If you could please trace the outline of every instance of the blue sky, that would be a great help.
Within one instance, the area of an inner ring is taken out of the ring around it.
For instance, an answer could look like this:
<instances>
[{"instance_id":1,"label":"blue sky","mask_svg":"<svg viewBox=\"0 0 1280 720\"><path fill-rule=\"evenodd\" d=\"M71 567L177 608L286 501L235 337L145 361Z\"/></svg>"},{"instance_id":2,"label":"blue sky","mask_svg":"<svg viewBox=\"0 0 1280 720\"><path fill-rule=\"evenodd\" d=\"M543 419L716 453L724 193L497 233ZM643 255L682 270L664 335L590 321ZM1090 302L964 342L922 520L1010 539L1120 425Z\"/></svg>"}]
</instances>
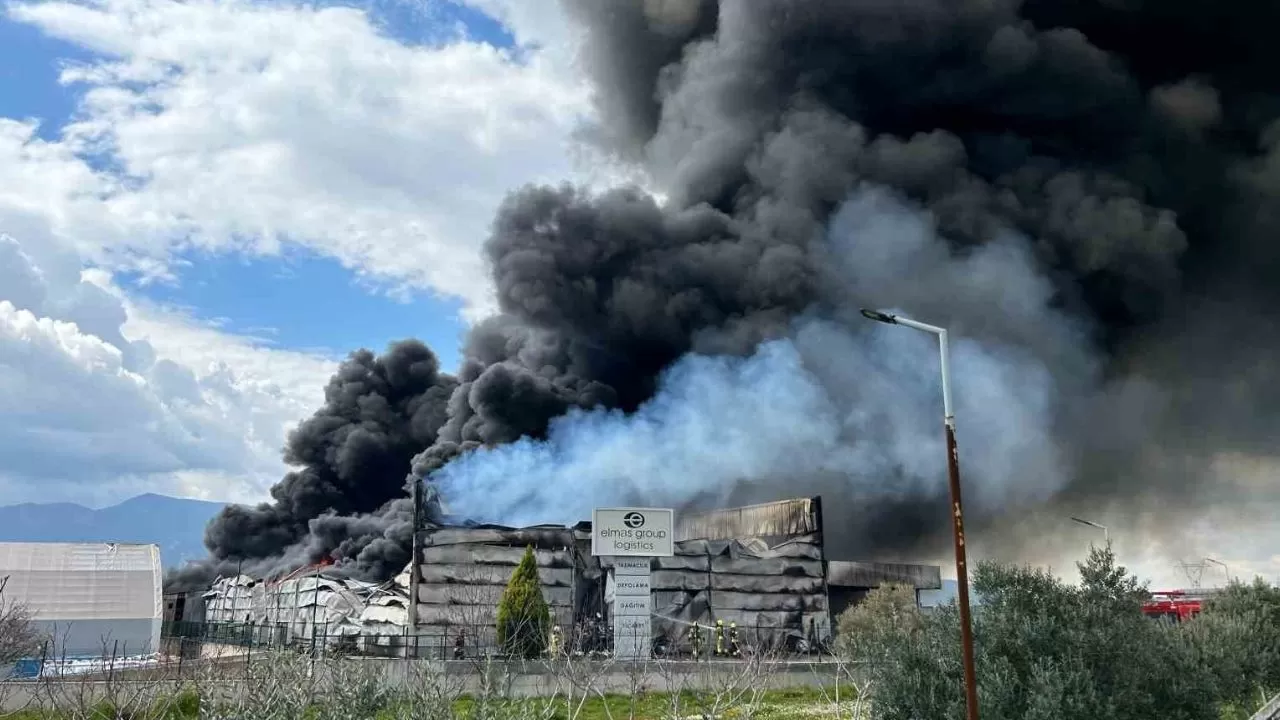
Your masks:
<instances>
[{"instance_id":1,"label":"blue sky","mask_svg":"<svg viewBox=\"0 0 1280 720\"><path fill-rule=\"evenodd\" d=\"M172 265L177 283L144 283L126 274L115 278L134 296L180 309L225 331L258 338L276 348L315 351L338 357L361 346L381 351L391 341L413 336L435 349L445 370L455 370L465 326L459 316L462 303L427 291L396 295L386 284L360 277L335 259L292 246L278 257L248 256L229 254L185 254ZM39 120L39 137L56 141L63 127L74 116L82 88L58 83L59 72L66 64L93 61L94 55L73 44L44 35L39 28L0 15L0 117ZM440 43L463 31L469 38L505 48L513 45L513 38L500 23L476 10L450 2L433 2L428 12L415 5L394 2L377 6L370 14L382 30L406 45Z\"/></svg>"},{"instance_id":2,"label":"blue sky","mask_svg":"<svg viewBox=\"0 0 1280 720\"><path fill-rule=\"evenodd\" d=\"M74 91L59 84L58 77L62 63L88 60L92 55L71 44L47 37L37 28L11 20L5 14L0 14L0 116L15 119L39 119L41 123L40 134L47 139L53 139L74 111L77 97Z\"/></svg>"},{"instance_id":3,"label":"blue sky","mask_svg":"<svg viewBox=\"0 0 1280 720\"><path fill-rule=\"evenodd\" d=\"M381 351L389 342L413 336L423 341L439 354L442 366L450 371L457 367L459 344L465 329L458 315L460 303L419 292L408 298L395 296L385 285L360 278L335 260L297 249L277 258L250 257L234 254L187 254L178 284L138 283L133 278L123 278L134 294L180 309L218 325L223 331L258 338L274 347L340 356L360 346Z\"/></svg>"},{"instance_id":4,"label":"blue sky","mask_svg":"<svg viewBox=\"0 0 1280 720\"><path fill-rule=\"evenodd\" d=\"M500 14L513 30L473 9L445 0L343 0L346 4L320 4L313 0L0 0L0 410L0 441L10 462L0 469L0 503L70 501L105 506L142 492L258 503L289 468L281 451L292 428L315 413L340 359L360 347L382 352L393 341L417 337L435 350L445 371L456 370L468 323L496 310L482 248L495 212L511 189L528 182L575 180L571 137L590 107L560 20L516 0L464 0Z\"/></svg>"}]
</instances>

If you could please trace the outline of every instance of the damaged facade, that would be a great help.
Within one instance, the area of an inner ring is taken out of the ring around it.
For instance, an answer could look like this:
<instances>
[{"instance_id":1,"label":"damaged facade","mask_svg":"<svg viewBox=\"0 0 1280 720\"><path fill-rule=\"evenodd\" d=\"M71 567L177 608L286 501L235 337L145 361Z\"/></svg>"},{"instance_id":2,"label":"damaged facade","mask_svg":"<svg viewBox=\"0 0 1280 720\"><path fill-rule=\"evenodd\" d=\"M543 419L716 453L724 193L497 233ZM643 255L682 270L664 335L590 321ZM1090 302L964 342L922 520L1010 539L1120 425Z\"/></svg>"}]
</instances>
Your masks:
<instances>
[{"instance_id":1,"label":"damaged facade","mask_svg":"<svg viewBox=\"0 0 1280 720\"><path fill-rule=\"evenodd\" d=\"M438 642L450 648L491 647L495 644L496 609L505 587L528 547L533 549L543 596L551 611L553 625L565 629L583 626L602 606L601 568L590 555L590 523L571 527L546 525L518 528L489 525L466 527L442 527L423 530L419 540L419 576L417 588L417 633L427 644ZM396 585L408 595L412 581L410 567L396 579Z\"/></svg>"},{"instance_id":2,"label":"damaged facade","mask_svg":"<svg viewBox=\"0 0 1280 720\"><path fill-rule=\"evenodd\" d=\"M419 532L417 579L411 566L383 586L360 583L314 568L269 584L242 577L222 579L203 597L207 623L251 623L278 628L288 638L308 638L317 631L331 643L355 644L364 651L449 657L493 646L498 600L527 547L533 550L545 600L566 641L583 650L606 649L613 582L610 559L591 556L591 523L569 526L547 525L519 528L490 525L425 527ZM814 646L829 639L834 616L880 584L903 581L921 591L942 586L938 566L869 563L829 557L823 544L821 498L805 498L677 517L675 555L651 560L651 601L654 645L663 652L688 652L693 626L737 625L742 642L794 649ZM416 584L416 624L406 610Z\"/></svg>"}]
</instances>

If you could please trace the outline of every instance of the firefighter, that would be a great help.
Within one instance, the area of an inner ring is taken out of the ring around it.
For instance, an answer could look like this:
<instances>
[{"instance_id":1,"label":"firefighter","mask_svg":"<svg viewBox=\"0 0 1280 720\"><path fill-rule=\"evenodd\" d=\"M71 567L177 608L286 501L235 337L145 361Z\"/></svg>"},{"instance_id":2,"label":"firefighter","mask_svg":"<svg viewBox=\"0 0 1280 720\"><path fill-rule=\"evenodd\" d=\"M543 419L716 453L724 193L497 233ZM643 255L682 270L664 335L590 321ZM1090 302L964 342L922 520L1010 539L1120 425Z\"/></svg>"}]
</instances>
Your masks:
<instances>
[{"instance_id":1,"label":"firefighter","mask_svg":"<svg viewBox=\"0 0 1280 720\"><path fill-rule=\"evenodd\" d=\"M694 623L691 627L689 632L692 657L695 661L699 659L702 651L703 640L702 636L701 629L698 623Z\"/></svg>"},{"instance_id":2,"label":"firefighter","mask_svg":"<svg viewBox=\"0 0 1280 720\"><path fill-rule=\"evenodd\" d=\"M557 625L552 627L548 648L548 652L551 657L555 657L559 655L560 651L561 633L561 627Z\"/></svg>"},{"instance_id":3,"label":"firefighter","mask_svg":"<svg viewBox=\"0 0 1280 720\"><path fill-rule=\"evenodd\" d=\"M725 653L724 642L725 638L724 627L724 623L722 619L718 619L716 622L715 637L714 654L717 656L723 656Z\"/></svg>"},{"instance_id":4,"label":"firefighter","mask_svg":"<svg viewBox=\"0 0 1280 720\"><path fill-rule=\"evenodd\" d=\"M738 630L736 621L730 623L729 638L729 652L731 656L736 657L740 656L741 652L739 642Z\"/></svg>"}]
</instances>

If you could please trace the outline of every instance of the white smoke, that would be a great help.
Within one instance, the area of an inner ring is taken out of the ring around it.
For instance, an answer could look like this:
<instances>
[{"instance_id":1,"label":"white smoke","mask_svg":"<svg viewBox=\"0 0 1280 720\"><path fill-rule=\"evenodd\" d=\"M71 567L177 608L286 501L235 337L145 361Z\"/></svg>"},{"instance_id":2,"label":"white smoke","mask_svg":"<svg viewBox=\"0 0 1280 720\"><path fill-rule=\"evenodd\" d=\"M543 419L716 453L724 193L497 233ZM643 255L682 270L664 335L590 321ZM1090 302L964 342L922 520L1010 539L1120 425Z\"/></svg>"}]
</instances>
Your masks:
<instances>
[{"instance_id":1,"label":"white smoke","mask_svg":"<svg viewBox=\"0 0 1280 720\"><path fill-rule=\"evenodd\" d=\"M955 401L968 499L979 506L1008 508L1043 501L1064 485L1070 468L1053 438L1060 388L1053 378L1063 366L1086 378L1092 370L1087 356L1078 349L1079 331L1049 308L1050 290L1015 236L997 240L963 257L952 256L934 232L928 216L877 190L857 193L837 215L826 243L832 257L833 281L848 284L847 303L796 321L790 337L762 344L750 358L687 355L665 372L655 397L629 416L616 411L574 411L552 423L546 441L528 440L477 451L451 463L433 476L452 512L473 519L511 524L570 523L589 517L592 506L632 502L679 507L692 501L724 498L744 481L750 482L756 501L795 496L808 477L839 478L836 487L856 502L938 495L945 485L939 358L934 337L908 329L869 323L856 314L857 298L877 298L893 309L953 328L952 359ZM1002 318L999 326L984 321L987 316Z\"/></svg>"}]
</instances>

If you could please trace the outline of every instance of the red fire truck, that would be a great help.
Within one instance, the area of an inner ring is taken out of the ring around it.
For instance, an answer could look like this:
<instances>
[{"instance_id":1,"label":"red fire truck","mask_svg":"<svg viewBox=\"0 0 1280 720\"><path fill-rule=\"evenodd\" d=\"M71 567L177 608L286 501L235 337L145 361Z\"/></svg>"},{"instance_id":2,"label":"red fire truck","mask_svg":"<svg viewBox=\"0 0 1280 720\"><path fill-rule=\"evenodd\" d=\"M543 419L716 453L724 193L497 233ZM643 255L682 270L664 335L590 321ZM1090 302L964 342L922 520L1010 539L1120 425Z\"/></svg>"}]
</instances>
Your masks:
<instances>
[{"instance_id":1,"label":"red fire truck","mask_svg":"<svg viewBox=\"0 0 1280 720\"><path fill-rule=\"evenodd\" d=\"M1175 623L1187 621L1199 614L1202 610L1204 602L1213 594L1213 590L1169 590L1167 591L1153 591L1147 601L1143 603L1142 612L1149 617Z\"/></svg>"}]
</instances>

